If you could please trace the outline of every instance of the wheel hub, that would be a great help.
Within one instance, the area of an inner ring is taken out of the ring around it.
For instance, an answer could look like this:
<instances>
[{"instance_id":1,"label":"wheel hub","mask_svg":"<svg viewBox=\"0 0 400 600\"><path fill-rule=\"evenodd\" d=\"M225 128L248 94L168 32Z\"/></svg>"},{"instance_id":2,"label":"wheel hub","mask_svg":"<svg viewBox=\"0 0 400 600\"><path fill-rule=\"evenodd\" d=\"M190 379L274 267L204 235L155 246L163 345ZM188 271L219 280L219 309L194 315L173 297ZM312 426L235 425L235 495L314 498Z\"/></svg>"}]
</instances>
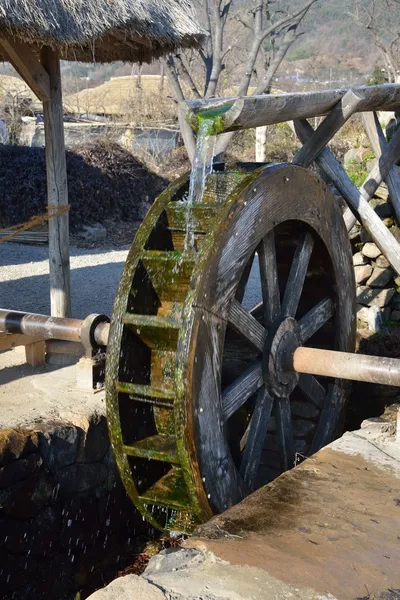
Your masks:
<instances>
[{"instance_id":1,"label":"wheel hub","mask_svg":"<svg viewBox=\"0 0 400 600\"><path fill-rule=\"evenodd\" d=\"M301 345L300 330L299 326L296 320L291 317L286 317L268 336L264 348L262 361L264 382L269 393L278 398L288 397L297 385L299 378L299 374L294 371L292 365L292 357L296 349Z\"/></svg>"}]
</instances>

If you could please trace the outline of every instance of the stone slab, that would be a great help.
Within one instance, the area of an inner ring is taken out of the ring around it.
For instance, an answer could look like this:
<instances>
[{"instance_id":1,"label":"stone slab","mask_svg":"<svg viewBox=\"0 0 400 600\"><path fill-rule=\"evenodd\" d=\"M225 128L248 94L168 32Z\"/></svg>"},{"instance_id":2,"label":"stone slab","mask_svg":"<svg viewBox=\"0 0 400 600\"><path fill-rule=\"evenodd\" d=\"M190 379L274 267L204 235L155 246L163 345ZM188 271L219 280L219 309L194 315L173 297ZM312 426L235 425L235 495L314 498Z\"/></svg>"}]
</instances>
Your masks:
<instances>
[{"instance_id":1,"label":"stone slab","mask_svg":"<svg viewBox=\"0 0 400 600\"><path fill-rule=\"evenodd\" d=\"M20 347L0 354L0 430L19 427L35 428L37 423L61 419L81 427L82 420L86 423L95 415L105 415L104 391L95 394L76 389L76 365L70 365L64 366L47 364L39 368L33 368L25 363L24 347Z\"/></svg>"},{"instance_id":2,"label":"stone slab","mask_svg":"<svg viewBox=\"0 0 400 600\"><path fill-rule=\"evenodd\" d=\"M346 434L298 466L249 496L242 502L198 528L195 536L184 542L184 547L166 550L151 559L142 577L147 582L146 595L141 597L141 583L130 576L117 580L121 598L152 600L155 590L168 600L399 600L400 593L400 445L396 437L396 417L399 406L395 406L381 418L365 421L360 430ZM107 596L106 588L89 598L95 600L111 599L117 596Z\"/></svg>"}]
</instances>

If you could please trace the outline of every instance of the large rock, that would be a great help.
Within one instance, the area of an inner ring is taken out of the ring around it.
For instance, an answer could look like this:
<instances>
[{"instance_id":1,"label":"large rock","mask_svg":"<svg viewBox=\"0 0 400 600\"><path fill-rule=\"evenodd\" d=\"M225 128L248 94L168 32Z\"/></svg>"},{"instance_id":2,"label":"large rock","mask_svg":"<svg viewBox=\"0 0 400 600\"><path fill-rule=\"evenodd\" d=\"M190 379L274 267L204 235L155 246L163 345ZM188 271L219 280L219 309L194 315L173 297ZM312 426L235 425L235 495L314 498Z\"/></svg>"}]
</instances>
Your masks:
<instances>
[{"instance_id":1,"label":"large rock","mask_svg":"<svg viewBox=\"0 0 400 600\"><path fill-rule=\"evenodd\" d=\"M356 266L354 269L355 275L355 279L357 284L362 284L364 283L370 278L373 271L371 265L362 265L360 266Z\"/></svg>"},{"instance_id":2,"label":"large rock","mask_svg":"<svg viewBox=\"0 0 400 600\"><path fill-rule=\"evenodd\" d=\"M389 262L384 255L380 255L376 260L376 263L377 267L384 268L388 268L390 267L390 263Z\"/></svg>"},{"instance_id":3,"label":"large rock","mask_svg":"<svg viewBox=\"0 0 400 600\"><path fill-rule=\"evenodd\" d=\"M98 463L96 464L73 464L56 471L54 475L62 494L66 494L70 495L76 493L80 493L85 492L102 484L106 479L108 475L108 469L104 464Z\"/></svg>"},{"instance_id":4,"label":"large rock","mask_svg":"<svg viewBox=\"0 0 400 600\"><path fill-rule=\"evenodd\" d=\"M132 574L116 579L107 586L99 590L90 596L90 600L167 600L167 596L156 586L152 584L142 577Z\"/></svg>"},{"instance_id":5,"label":"large rock","mask_svg":"<svg viewBox=\"0 0 400 600\"><path fill-rule=\"evenodd\" d=\"M103 225L99 224L95 224L91 226L87 225L83 226L81 231L79 235L87 242L96 242L105 240L107 237L107 229Z\"/></svg>"},{"instance_id":6,"label":"large rock","mask_svg":"<svg viewBox=\"0 0 400 600\"><path fill-rule=\"evenodd\" d=\"M369 262L367 258L360 252L358 252L353 255L353 265L356 266L362 266L368 264L369 264Z\"/></svg>"},{"instance_id":7,"label":"large rock","mask_svg":"<svg viewBox=\"0 0 400 600\"><path fill-rule=\"evenodd\" d=\"M75 426L67 424L60 424L56 426L52 426L51 431L47 425L47 430L40 433L40 450L46 467L51 471L73 464L77 456L80 437L80 432Z\"/></svg>"},{"instance_id":8,"label":"large rock","mask_svg":"<svg viewBox=\"0 0 400 600\"><path fill-rule=\"evenodd\" d=\"M380 290L376 289L372 289L366 286L357 286L357 303L364 305L374 305L380 307L387 306L394 295L395 291L391 289L386 289Z\"/></svg>"},{"instance_id":9,"label":"large rock","mask_svg":"<svg viewBox=\"0 0 400 600\"><path fill-rule=\"evenodd\" d=\"M363 247L361 251L363 255L369 258L374 259L378 257L381 253L380 249L374 243L370 242L367 242Z\"/></svg>"},{"instance_id":10,"label":"large rock","mask_svg":"<svg viewBox=\"0 0 400 600\"><path fill-rule=\"evenodd\" d=\"M27 430L7 429L5 430L0 430L0 466L3 466L17 459L25 457L28 454L38 449L38 437L36 433Z\"/></svg>"},{"instance_id":11,"label":"large rock","mask_svg":"<svg viewBox=\"0 0 400 600\"><path fill-rule=\"evenodd\" d=\"M34 517L42 507L52 500L55 492L55 486L51 478L34 476L7 489L2 500L2 507L5 514L14 517L22 519L29 519Z\"/></svg>"},{"instance_id":12,"label":"large rock","mask_svg":"<svg viewBox=\"0 0 400 600\"><path fill-rule=\"evenodd\" d=\"M96 414L93 414L90 419L85 437L83 447L83 452L80 453L79 462L99 462L104 458L110 446L107 422L105 416Z\"/></svg>"},{"instance_id":13,"label":"large rock","mask_svg":"<svg viewBox=\"0 0 400 600\"><path fill-rule=\"evenodd\" d=\"M386 286L390 283L393 278L393 271L389 268L381 268L377 267L373 270L372 274L367 281L366 285L375 288L373 287L381 288ZM362 283L361 281L356 283Z\"/></svg>"},{"instance_id":14,"label":"large rock","mask_svg":"<svg viewBox=\"0 0 400 600\"><path fill-rule=\"evenodd\" d=\"M43 462L41 456L37 453L32 453L24 459L16 460L0 468L0 489L6 488L14 484L27 478L37 472L38 472Z\"/></svg>"}]
</instances>

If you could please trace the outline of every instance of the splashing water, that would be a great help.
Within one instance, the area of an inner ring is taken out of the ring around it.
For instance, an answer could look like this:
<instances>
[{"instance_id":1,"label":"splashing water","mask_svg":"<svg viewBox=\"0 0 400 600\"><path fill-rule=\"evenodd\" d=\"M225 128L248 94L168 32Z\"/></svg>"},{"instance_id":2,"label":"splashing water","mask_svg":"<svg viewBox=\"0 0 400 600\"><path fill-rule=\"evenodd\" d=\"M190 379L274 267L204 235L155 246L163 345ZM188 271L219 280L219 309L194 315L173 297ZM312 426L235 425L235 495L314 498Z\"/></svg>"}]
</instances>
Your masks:
<instances>
[{"instance_id":1,"label":"splashing water","mask_svg":"<svg viewBox=\"0 0 400 600\"><path fill-rule=\"evenodd\" d=\"M211 118L204 118L199 121L196 149L190 179L189 192L186 203L186 233L184 247L184 253L194 249L194 229L192 221L192 209L193 203L200 203L203 197L207 176L213 172L213 161L215 150L216 136L210 133L213 129L214 120Z\"/></svg>"}]
</instances>

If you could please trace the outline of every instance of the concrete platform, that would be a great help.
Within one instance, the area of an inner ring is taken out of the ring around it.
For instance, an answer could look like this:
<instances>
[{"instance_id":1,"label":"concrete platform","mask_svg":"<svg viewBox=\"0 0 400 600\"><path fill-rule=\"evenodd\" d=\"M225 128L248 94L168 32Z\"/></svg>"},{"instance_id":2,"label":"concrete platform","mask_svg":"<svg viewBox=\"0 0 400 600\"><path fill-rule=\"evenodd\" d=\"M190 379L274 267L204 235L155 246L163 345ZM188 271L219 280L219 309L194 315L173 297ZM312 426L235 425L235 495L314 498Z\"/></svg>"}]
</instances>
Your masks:
<instances>
[{"instance_id":1,"label":"concrete platform","mask_svg":"<svg viewBox=\"0 0 400 600\"><path fill-rule=\"evenodd\" d=\"M243 600L301 599L306 600L400 600L400 442L396 440L396 406L384 418L366 421L358 432L348 433L297 467L247 498L242 502L198 529L195 536L185 542L183 548L175 552L167 551L153 558L140 581L132 576L116 580L109 586L90 597L95 600L116 598L134 600L140 599Z\"/></svg>"},{"instance_id":2,"label":"concrete platform","mask_svg":"<svg viewBox=\"0 0 400 600\"><path fill-rule=\"evenodd\" d=\"M55 364L47 364L43 367L33 368L25 363L25 355L23 346L10 351L0 353L0 429L20 427L31 427L40 422L48 422L55 419L65 420L80 425L82 417L85 420L94 414L105 415L104 391L93 393L79 390L76 383L77 373L77 368L76 364L64 366Z\"/></svg>"}]
</instances>

